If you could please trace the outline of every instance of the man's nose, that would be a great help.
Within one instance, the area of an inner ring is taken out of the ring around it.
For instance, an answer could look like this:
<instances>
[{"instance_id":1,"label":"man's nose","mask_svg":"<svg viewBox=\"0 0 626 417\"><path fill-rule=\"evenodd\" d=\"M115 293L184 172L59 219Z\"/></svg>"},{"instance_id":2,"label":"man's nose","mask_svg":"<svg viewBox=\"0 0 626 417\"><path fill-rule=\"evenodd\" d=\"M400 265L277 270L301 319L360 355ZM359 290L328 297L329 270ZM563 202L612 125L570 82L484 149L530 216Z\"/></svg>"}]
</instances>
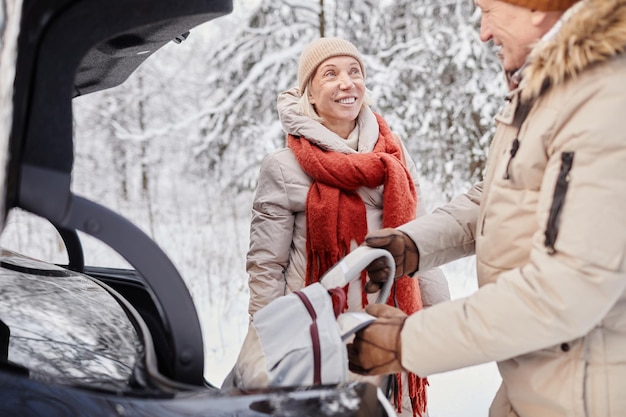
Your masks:
<instances>
[{"instance_id":1,"label":"man's nose","mask_svg":"<svg viewBox=\"0 0 626 417\"><path fill-rule=\"evenodd\" d=\"M480 38L482 42L487 42L492 39L492 34L486 21L485 20L484 16L481 16L480 33Z\"/></svg>"}]
</instances>

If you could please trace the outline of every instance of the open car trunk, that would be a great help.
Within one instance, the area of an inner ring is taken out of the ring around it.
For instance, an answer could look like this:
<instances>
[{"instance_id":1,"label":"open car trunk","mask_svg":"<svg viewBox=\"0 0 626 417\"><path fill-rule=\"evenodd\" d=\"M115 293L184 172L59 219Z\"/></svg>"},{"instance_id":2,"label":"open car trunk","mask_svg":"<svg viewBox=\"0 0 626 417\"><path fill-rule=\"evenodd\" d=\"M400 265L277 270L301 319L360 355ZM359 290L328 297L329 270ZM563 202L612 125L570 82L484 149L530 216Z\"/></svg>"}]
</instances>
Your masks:
<instances>
[{"instance_id":1,"label":"open car trunk","mask_svg":"<svg viewBox=\"0 0 626 417\"><path fill-rule=\"evenodd\" d=\"M97 203L75 195L70 189L73 160L72 97L120 85L147 58L166 43L183 41L194 27L231 11L231 0L25 0L23 4L16 70L13 123L10 140L10 158L7 179L6 208L18 207L49 220L61 233L68 249L71 269L83 272L82 250L76 231L81 231L100 240L116 251L133 266L145 290L144 312L150 311L158 316L150 318L149 322L159 326L164 342L159 347L159 356L171 365L163 368L168 377L180 382L197 385L203 384L203 354L201 330L190 294L174 265L157 245L138 228L122 217Z\"/></svg>"}]
</instances>

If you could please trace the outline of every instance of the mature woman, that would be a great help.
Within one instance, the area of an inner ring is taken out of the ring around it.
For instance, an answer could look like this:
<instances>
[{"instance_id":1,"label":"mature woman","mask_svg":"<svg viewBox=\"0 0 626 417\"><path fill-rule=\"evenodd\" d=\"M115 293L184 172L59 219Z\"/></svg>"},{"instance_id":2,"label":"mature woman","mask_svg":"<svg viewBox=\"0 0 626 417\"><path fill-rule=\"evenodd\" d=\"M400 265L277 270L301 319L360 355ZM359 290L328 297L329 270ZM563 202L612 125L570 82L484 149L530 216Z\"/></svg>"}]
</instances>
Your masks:
<instances>
[{"instance_id":1,"label":"mature woman","mask_svg":"<svg viewBox=\"0 0 626 417\"><path fill-rule=\"evenodd\" d=\"M365 85L365 70L361 56L353 43L337 38L321 38L307 45L300 58L298 72L298 87L283 93L278 97L278 111L283 128L287 133L287 147L267 156L262 163L257 191L254 199L247 266L250 292L250 316L274 299L318 281L322 275L352 249L362 243L368 231L403 224L426 212L418 203L419 189L415 166L401 142L392 132L382 117L371 110L369 95ZM423 273L417 280L404 276L396 281L389 302L410 314L422 308L449 298L448 285L440 270ZM416 415L425 412L425 381L411 375L397 379L406 394L402 402L400 393L394 400ZM365 275L361 282L351 284L347 290L348 310L361 310L376 299L377 294L365 290Z\"/></svg>"}]
</instances>

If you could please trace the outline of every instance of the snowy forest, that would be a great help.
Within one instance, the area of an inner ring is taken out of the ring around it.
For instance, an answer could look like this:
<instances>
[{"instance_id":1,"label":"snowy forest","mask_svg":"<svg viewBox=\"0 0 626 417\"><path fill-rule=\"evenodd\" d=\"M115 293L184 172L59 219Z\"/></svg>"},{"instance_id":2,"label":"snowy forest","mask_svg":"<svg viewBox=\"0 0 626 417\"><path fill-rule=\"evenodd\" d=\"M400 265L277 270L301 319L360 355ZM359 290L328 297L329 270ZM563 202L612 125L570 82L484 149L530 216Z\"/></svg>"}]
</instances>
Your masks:
<instances>
[{"instance_id":1,"label":"snowy forest","mask_svg":"<svg viewBox=\"0 0 626 417\"><path fill-rule=\"evenodd\" d=\"M75 157L72 184L75 193L98 202L126 216L153 238L168 254L188 284L201 319L207 350L207 378L219 380L232 364L247 327L247 275L245 269L251 203L262 158L286 143L275 108L277 94L296 85L298 56L306 44L320 36L340 36L355 43L363 55L367 76L366 83L375 98L374 110L381 113L403 141L421 171L422 202L430 211L481 178L493 127L493 117L501 104L505 86L493 46L480 42L478 29L480 13L469 0L235 0L233 13L196 27L180 45L172 42L152 56L121 86L74 99ZM21 212L11 212L2 241L2 246L54 262L67 262L63 245L51 226ZM101 244L83 235L87 265L123 266L125 262ZM473 275L471 260L450 272L471 282Z\"/></svg>"}]
</instances>

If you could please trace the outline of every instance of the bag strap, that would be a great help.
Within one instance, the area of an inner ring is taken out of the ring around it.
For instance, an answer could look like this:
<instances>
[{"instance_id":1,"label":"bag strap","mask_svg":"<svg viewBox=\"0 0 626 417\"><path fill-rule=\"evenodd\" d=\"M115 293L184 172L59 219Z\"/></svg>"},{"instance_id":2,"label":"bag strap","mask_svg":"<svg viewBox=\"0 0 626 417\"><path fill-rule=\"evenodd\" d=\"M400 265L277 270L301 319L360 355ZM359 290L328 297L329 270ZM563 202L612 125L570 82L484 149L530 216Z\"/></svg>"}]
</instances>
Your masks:
<instances>
[{"instance_id":1,"label":"bag strap","mask_svg":"<svg viewBox=\"0 0 626 417\"><path fill-rule=\"evenodd\" d=\"M306 294L300 291L293 292L301 300L310 316L311 316L312 322L310 326L310 332L312 344L313 360L313 367L314 371L313 380L313 385L320 385L322 380L321 377L321 355L320 338L317 323L317 315L313 306Z\"/></svg>"}]
</instances>

